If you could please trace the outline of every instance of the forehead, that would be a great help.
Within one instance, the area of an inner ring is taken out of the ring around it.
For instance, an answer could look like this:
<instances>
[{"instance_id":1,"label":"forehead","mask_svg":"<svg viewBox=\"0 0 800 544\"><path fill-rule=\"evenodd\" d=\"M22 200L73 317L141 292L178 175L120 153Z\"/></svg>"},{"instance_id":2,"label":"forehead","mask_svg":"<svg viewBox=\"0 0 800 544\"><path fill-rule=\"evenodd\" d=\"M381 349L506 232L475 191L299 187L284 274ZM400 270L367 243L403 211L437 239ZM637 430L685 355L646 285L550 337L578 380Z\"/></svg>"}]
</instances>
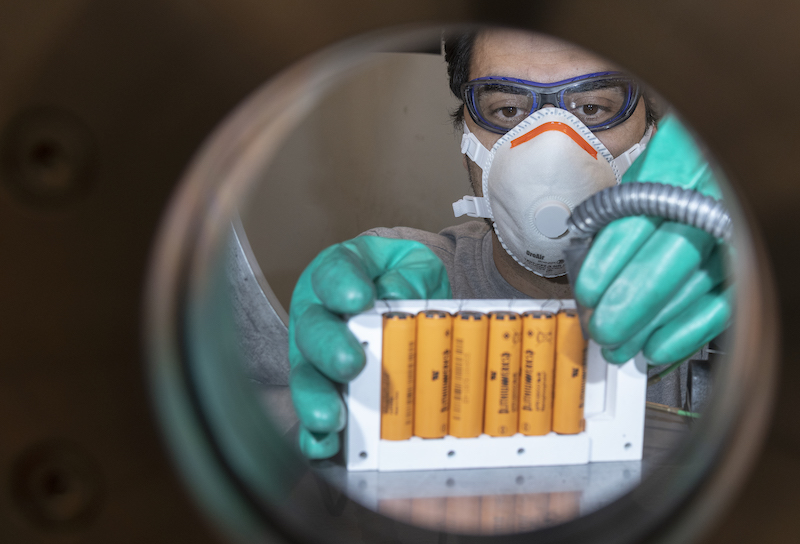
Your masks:
<instances>
[{"instance_id":1,"label":"forehead","mask_svg":"<svg viewBox=\"0 0 800 544\"><path fill-rule=\"evenodd\" d=\"M590 73L618 69L615 65L600 57L569 43L544 35L521 31L502 29L486 30L478 35L473 49L469 79L491 76L513 77L541 83L550 83Z\"/></svg>"}]
</instances>

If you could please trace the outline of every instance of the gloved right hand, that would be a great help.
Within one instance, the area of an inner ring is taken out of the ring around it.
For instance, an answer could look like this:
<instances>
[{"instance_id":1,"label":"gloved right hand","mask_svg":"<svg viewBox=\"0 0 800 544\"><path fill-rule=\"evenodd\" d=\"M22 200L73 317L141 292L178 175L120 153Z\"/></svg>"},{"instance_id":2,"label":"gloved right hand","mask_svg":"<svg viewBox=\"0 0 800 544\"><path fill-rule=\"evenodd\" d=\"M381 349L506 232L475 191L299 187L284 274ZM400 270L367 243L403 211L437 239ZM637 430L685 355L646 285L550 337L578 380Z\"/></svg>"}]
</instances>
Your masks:
<instances>
[{"instance_id":1,"label":"gloved right hand","mask_svg":"<svg viewBox=\"0 0 800 544\"><path fill-rule=\"evenodd\" d=\"M641 351L653 364L667 364L687 358L728 327L732 312L733 286L723 284L726 274L725 259L726 245L697 228L652 217L636 216L616 220L604 228L596 237L579 273L575 290L577 300L585 307L595 309L589 327L590 336L603 347L603 357L611 363L623 363ZM695 190L718 199L721 195L720 183L699 145L677 117L669 115L661 122L647 149L623 176L622 183L634 181L653 181Z\"/></svg>"},{"instance_id":2,"label":"gloved right hand","mask_svg":"<svg viewBox=\"0 0 800 544\"><path fill-rule=\"evenodd\" d=\"M339 434L346 422L346 410L335 383L346 383L358 375L365 365L365 355L362 347L347 327L344 316L365 311L373 306L375 299L440 299L453 297L444 264L430 249L416 241L391 239L372 236L362 236L330 247L321 252L302 273L293 293L289 316L290 389L293 403L300 422L299 443L302 453L311 460L334 456L340 448Z\"/></svg>"}]
</instances>

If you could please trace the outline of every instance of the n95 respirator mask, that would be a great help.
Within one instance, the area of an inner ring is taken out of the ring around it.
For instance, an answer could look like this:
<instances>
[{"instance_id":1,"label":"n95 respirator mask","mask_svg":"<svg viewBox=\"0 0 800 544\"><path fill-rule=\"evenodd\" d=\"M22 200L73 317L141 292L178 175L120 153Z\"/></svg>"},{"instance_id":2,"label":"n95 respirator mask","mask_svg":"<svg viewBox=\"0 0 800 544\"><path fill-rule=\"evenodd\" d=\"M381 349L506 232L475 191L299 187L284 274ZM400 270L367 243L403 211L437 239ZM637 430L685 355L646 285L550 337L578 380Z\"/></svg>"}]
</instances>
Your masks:
<instances>
[{"instance_id":1,"label":"n95 respirator mask","mask_svg":"<svg viewBox=\"0 0 800 544\"><path fill-rule=\"evenodd\" d=\"M521 266L542 277L556 277L566 273L563 251L569 244L570 237L566 221L576 206L598 191L618 184L623 173L644 149L652 133L649 129L641 141L616 158L578 118L565 110L557 108L543 108L533 113L496 142L489 152L466 127L462 142L462 151L482 169L482 197L466 196L452 205L456 216L466 215L491 219L496 234L503 247Z\"/></svg>"}]
</instances>

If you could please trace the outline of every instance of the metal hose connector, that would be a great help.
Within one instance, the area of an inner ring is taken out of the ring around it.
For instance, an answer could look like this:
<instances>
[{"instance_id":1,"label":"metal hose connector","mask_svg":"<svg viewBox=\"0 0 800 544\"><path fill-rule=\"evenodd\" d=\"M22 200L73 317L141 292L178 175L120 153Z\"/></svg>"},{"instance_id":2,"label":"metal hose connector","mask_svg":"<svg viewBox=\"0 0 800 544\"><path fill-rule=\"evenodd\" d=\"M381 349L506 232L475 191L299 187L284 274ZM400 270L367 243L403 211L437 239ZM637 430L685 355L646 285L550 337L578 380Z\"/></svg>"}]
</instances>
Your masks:
<instances>
[{"instance_id":1,"label":"metal hose connector","mask_svg":"<svg viewBox=\"0 0 800 544\"><path fill-rule=\"evenodd\" d=\"M624 217L641 215L654 216L696 227L705 231L717 238L729 242L732 234L732 223L729 213L720 202L697 191L660 183L642 182L632 182L618 185L598 192L575 208L567 223L571 232L581 237L591 236L613 221Z\"/></svg>"}]
</instances>

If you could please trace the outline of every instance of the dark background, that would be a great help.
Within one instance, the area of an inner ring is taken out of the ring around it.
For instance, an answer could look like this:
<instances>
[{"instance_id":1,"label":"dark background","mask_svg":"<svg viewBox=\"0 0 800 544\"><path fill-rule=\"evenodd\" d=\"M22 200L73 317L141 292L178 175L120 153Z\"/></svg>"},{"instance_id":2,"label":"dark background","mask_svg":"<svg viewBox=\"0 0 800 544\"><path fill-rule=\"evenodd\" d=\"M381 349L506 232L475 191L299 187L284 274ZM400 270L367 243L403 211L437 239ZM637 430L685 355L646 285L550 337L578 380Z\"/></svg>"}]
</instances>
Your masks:
<instances>
[{"instance_id":1,"label":"dark background","mask_svg":"<svg viewBox=\"0 0 800 544\"><path fill-rule=\"evenodd\" d=\"M7 1L0 3L0 385L0 542L208 542L207 528L181 486L157 434L144 381L140 342L142 290L149 251L171 192L194 151L226 113L268 77L318 48L361 32L409 22L485 21L527 25L579 42L622 63L661 91L689 120L730 173L761 234L772 264L782 319L783 355L774 414L763 451L731 508L706 536L706 542L786 542L800 535L798 488L800 481L800 430L794 398L800 384L794 349L798 287L794 280L798 251L795 221L800 209L798 172L800 109L794 92L800 87L800 4L789 0L640 2L563 0L557 3L406 0L402 2L209 0L71 1ZM48 496L30 496L28 478L38 478ZM66 468L66 472L41 473L42 458ZM80 482L78 495L68 493L70 473Z\"/></svg>"}]
</instances>

